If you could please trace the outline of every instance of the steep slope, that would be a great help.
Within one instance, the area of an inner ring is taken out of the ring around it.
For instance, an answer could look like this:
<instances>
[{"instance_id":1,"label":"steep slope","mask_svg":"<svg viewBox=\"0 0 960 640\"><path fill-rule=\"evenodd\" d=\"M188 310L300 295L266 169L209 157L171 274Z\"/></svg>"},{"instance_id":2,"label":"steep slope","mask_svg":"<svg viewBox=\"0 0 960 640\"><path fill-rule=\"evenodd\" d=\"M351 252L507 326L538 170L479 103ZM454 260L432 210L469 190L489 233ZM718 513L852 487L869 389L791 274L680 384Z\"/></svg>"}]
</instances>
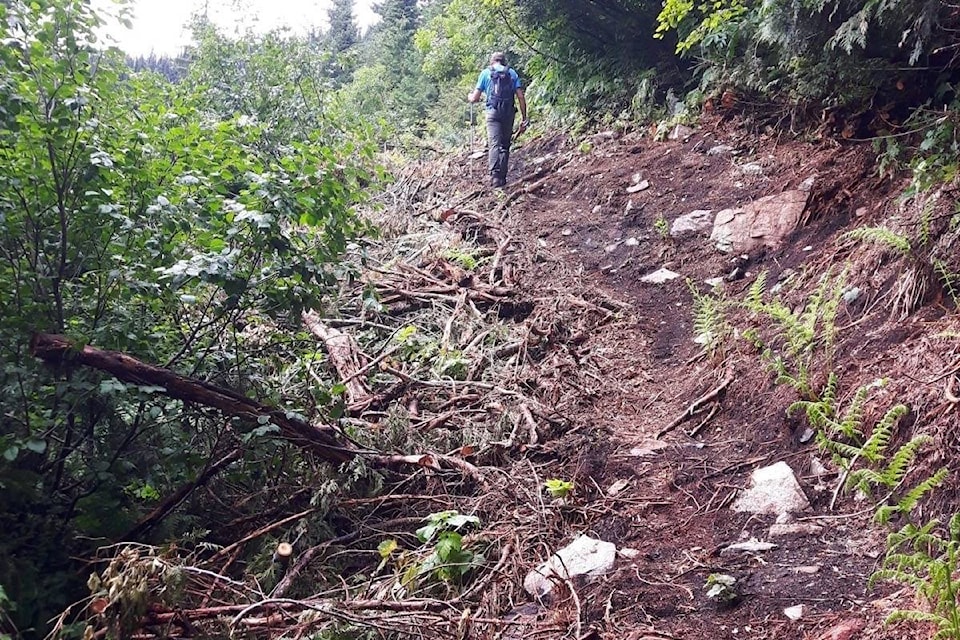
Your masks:
<instances>
[{"instance_id":1,"label":"steep slope","mask_svg":"<svg viewBox=\"0 0 960 640\"><path fill-rule=\"evenodd\" d=\"M656 142L645 136L601 133L579 141L556 137L532 141L518 149L514 180L504 193L484 193L468 206L483 216L499 216L511 239L504 262L534 300L533 314L547 315L572 300L592 306L600 321L585 334L571 331L567 345L577 367L537 381L572 428L536 459L550 461L552 474L573 480L578 489L565 507L579 514L546 534L534 557L521 557L519 570L530 570L581 532L625 548L612 572L591 583L568 583L575 592L543 605L516 609L517 619L529 627L515 637L531 637L535 629L555 628L559 617L585 637L634 638L905 638L911 630L881 625L894 606L913 607L912 594L883 584L868 590L868 578L879 568L888 529L870 524L878 497L862 500L836 488L845 476L817 446L801 411L786 415L791 404L806 397L794 387L777 383L759 348L742 337L751 327L772 345L770 318L734 305L726 306L727 337L709 356L695 334L696 299L718 286L725 300L743 300L761 273L798 315L829 272L828 289L847 294L824 330L835 333L826 355L811 359L809 389L818 394L832 371L839 375L840 410L849 407L857 388L881 378L890 380L863 404L865 434L898 401L910 409L894 430L890 452L919 431L941 436L951 430L950 403L943 399L943 376L955 347L949 338L935 337L955 326L952 313L937 299L904 319L891 316L896 275L905 268L890 252L839 239L843 232L903 212L897 196L904 185L877 178L868 145L788 142L710 122L676 140ZM677 218L694 211L734 209L768 196L799 189L808 194L797 228L781 242L731 254L718 251L707 230L673 237L669 230ZM740 514L729 507L755 470L779 462L790 465L811 505L774 534L775 515ZM738 597L733 604L719 604L705 595L709 574L734 575ZM933 446L922 449L901 489L922 480L944 461ZM730 544L756 538L776 545L768 551L728 552ZM680 276L658 285L641 279L663 267ZM482 174L481 160L466 160L461 175ZM457 207L444 212L456 226Z\"/></svg>"}]
</instances>

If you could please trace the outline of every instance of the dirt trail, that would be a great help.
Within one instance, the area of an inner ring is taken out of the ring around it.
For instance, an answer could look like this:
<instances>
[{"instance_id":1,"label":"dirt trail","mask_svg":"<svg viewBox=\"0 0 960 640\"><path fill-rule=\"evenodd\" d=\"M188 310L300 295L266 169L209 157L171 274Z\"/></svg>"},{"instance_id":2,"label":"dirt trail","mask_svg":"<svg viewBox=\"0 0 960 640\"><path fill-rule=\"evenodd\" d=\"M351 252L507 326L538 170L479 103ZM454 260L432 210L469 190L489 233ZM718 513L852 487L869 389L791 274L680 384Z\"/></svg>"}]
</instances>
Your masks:
<instances>
[{"instance_id":1,"label":"dirt trail","mask_svg":"<svg viewBox=\"0 0 960 640\"><path fill-rule=\"evenodd\" d=\"M809 470L816 446L801 440L802 424L785 418L785 409L797 396L775 384L755 353L735 353L709 360L694 341L692 298L686 283L724 277L727 293L741 295L762 269L775 276L786 269L818 271L835 258L832 238L859 215L884 208L886 195L870 174L869 148L787 142L707 125L682 141L653 142L647 137L600 134L576 143L558 137L530 142L515 153L513 180L503 194L485 193L474 209L500 212L512 239L505 261L534 302L534 313L546 314L568 304L592 306L596 322L585 335L572 334L566 346L578 368L575 376L560 370L538 384L551 388L557 409L573 427L538 458L561 464L576 483L583 520L570 523L565 540L544 540L552 549L582 532L634 551L604 578L578 587L578 596L543 608L517 609L527 625L517 638L548 632L560 609L582 621L581 637L642 639L663 638L904 638L924 631L881 625L895 602L884 600L892 588L866 589L883 548L884 531L869 526L871 511L846 498L833 513L827 509L837 477L820 478ZM663 226L692 210L729 208L796 186L813 175L816 180L806 223L785 246L743 257L719 253L703 235L671 239ZM790 464L813 506L798 522L814 525L807 534L769 538L773 517L734 513L728 506L754 469L781 461ZM706 597L705 582L711 572L736 576L740 601L725 607ZM713 415L705 410L659 439L655 436L680 417L691 403L721 385L728 374ZM766 552L720 554L723 547L754 537L778 545ZM641 277L665 266L683 277L658 285L640 283ZM859 360L867 367L889 338L885 330L877 334L876 349ZM790 621L783 610L802 605L802 618ZM910 595L900 592L894 600L909 603ZM545 557L524 559L529 566Z\"/></svg>"}]
</instances>

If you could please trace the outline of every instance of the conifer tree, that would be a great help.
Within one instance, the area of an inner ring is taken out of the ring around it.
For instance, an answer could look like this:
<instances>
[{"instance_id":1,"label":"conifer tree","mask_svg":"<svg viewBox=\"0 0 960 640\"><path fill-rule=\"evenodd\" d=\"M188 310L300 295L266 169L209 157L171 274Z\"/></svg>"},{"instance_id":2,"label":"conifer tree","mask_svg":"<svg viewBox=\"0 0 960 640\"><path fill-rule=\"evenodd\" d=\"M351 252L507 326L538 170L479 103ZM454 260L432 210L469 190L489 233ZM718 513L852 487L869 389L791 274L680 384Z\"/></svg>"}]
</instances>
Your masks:
<instances>
[{"instance_id":1,"label":"conifer tree","mask_svg":"<svg viewBox=\"0 0 960 640\"><path fill-rule=\"evenodd\" d=\"M355 45L359 39L359 30L353 13L354 5L354 0L335 0L328 12L329 30L327 37L330 49L335 54L341 54Z\"/></svg>"}]
</instances>

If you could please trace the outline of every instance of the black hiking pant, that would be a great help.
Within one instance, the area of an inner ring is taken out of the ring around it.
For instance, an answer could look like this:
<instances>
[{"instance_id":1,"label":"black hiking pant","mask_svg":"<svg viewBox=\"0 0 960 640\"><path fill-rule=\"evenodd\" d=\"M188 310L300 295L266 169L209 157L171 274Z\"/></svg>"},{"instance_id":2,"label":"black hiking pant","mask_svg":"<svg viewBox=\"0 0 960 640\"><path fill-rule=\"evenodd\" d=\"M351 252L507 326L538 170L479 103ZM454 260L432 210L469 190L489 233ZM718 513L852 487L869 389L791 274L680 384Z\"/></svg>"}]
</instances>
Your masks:
<instances>
[{"instance_id":1,"label":"black hiking pant","mask_svg":"<svg viewBox=\"0 0 960 640\"><path fill-rule=\"evenodd\" d=\"M513 126L515 117L515 110L501 111L491 108L486 110L486 121L489 144L489 151L488 162L491 179L501 186L506 182Z\"/></svg>"}]
</instances>

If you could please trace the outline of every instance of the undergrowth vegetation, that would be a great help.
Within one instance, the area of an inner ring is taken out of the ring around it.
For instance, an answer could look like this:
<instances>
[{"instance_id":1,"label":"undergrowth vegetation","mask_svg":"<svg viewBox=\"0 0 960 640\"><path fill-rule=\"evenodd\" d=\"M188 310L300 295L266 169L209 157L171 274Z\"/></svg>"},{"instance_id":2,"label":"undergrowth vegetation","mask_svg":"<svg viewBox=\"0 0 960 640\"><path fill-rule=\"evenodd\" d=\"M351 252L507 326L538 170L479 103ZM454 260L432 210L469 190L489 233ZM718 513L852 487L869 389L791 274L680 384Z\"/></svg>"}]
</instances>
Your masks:
<instances>
[{"instance_id":1,"label":"undergrowth vegetation","mask_svg":"<svg viewBox=\"0 0 960 640\"><path fill-rule=\"evenodd\" d=\"M834 350L839 340L848 339L836 326L837 312L848 289L846 273L822 275L818 286L800 302L794 299L792 307L766 292L767 272L760 272L741 300L727 299L720 287L711 294L699 293L692 285L695 313L694 326L707 353L728 357L735 340L746 339L774 375L774 383L788 386L800 397L786 408L785 417L802 415L812 430L817 451L831 460L839 476L828 507L833 510L841 493L851 493L870 502L876 523L892 528L881 568L873 574L870 582L893 581L909 585L930 605L930 610L907 610L894 612L887 621L930 621L938 627L936 638L960 638L956 579L959 517L954 514L945 527L939 519L923 515L921 507L925 498L946 481L950 472L946 466L930 472L926 465L917 464L918 457L933 442L909 407L900 401L887 409L871 425L867 417L875 411L868 404L874 392L884 388L889 381L880 379L844 394L838 375L832 369ZM850 237L880 240L909 256L910 240L884 229L868 229L851 232ZM775 287L782 294L790 285L789 278ZM751 323L748 329L739 329L734 318ZM906 437L908 427L915 435ZM826 378L820 387L814 382Z\"/></svg>"},{"instance_id":2,"label":"undergrowth vegetation","mask_svg":"<svg viewBox=\"0 0 960 640\"><path fill-rule=\"evenodd\" d=\"M477 594L519 554L537 555L541 532L559 530L572 504L593 489L577 479L487 474L476 464L503 465L564 426L543 378L586 367L582 355L558 349L560 341L616 319L622 309L600 298L558 301L545 311L518 299L502 262L512 239L496 218L457 208L432 191L437 176L385 167L471 143L483 120L463 102L492 50L504 50L525 81L536 128L559 123L576 134L603 126L665 134L676 124L691 124L699 110L742 112L754 101L753 117L823 137L876 138L882 178L910 168L914 179L899 225L865 227L844 236L845 247L878 246L903 265L889 309L903 319L939 292L956 299L958 213L949 196L958 175L954 43L958 12L943 3L716 2L411 1L387 0L378 7L383 20L361 38L347 2L327 34L247 33L229 37L199 15L191 24L196 41L174 64L133 71L121 52L99 46L103 17L85 0L13 0L0 4L0 526L0 637L130 637L149 619L163 630L254 637L280 620L295 620L290 633L356 637L429 629L455 634L473 609L497 614L519 598L511 586L482 601ZM789 412L806 415L818 448L840 471L836 488L871 499L879 522L895 526L881 578L912 583L933 603L930 619L950 638L960 635L956 605L957 519L912 523L924 498L947 479L943 468L918 478L928 437L906 403L868 407L876 383L845 393L834 370L838 314L851 290L847 273L827 274L803 301L773 297L762 273L740 302L694 288L697 340L719 361L745 338L776 378L798 395ZM283 428L292 422L337 444L313 450ZM460 230L455 235L411 218L414 210L434 214ZM40 362L36 344L47 338L67 345L58 358ZM529 535L506 537L508 510L523 513ZM734 584L717 573L709 596L730 600ZM177 375L160 385L146 374L157 369ZM89 367L89 355L114 362L114 369ZM228 399L214 405L197 400L213 390ZM653 230L667 238L668 220L660 216ZM187 386L199 395L175 396L175 385Z\"/></svg>"}]
</instances>

